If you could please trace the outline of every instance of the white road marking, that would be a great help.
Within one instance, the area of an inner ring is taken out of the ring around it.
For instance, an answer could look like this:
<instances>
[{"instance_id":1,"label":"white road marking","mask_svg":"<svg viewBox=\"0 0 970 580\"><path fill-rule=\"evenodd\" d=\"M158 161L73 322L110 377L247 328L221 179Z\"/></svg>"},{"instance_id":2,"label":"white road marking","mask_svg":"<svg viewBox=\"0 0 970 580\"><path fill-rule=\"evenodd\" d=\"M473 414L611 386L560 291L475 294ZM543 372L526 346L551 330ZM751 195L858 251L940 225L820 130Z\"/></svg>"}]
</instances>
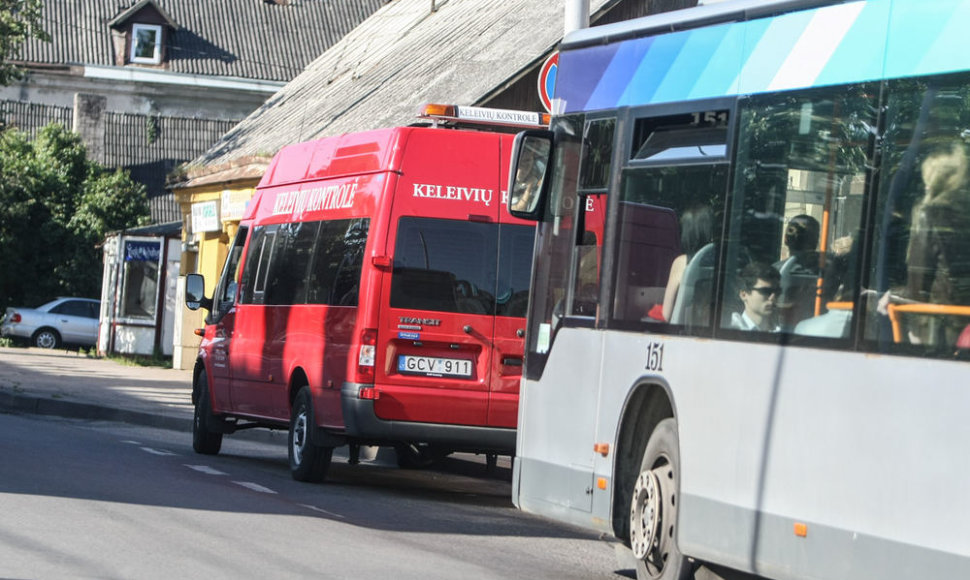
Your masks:
<instances>
[{"instance_id":1,"label":"white road marking","mask_svg":"<svg viewBox=\"0 0 970 580\"><path fill-rule=\"evenodd\" d=\"M251 490L262 493L277 494L275 491L255 483L252 482L235 481L231 482Z\"/></svg>"},{"instance_id":2,"label":"white road marking","mask_svg":"<svg viewBox=\"0 0 970 580\"><path fill-rule=\"evenodd\" d=\"M178 454L168 451L155 449L148 447L141 447L142 450L148 453L161 456L174 456Z\"/></svg>"},{"instance_id":3,"label":"white road marking","mask_svg":"<svg viewBox=\"0 0 970 580\"><path fill-rule=\"evenodd\" d=\"M312 505L306 504L300 504L302 507L331 516L342 519L345 519L345 516L332 512L323 509Z\"/></svg>"},{"instance_id":4,"label":"white road marking","mask_svg":"<svg viewBox=\"0 0 970 580\"><path fill-rule=\"evenodd\" d=\"M205 465L191 465L185 464L185 466L191 469L205 474L214 475L228 475L228 474L215 469Z\"/></svg>"}]
</instances>

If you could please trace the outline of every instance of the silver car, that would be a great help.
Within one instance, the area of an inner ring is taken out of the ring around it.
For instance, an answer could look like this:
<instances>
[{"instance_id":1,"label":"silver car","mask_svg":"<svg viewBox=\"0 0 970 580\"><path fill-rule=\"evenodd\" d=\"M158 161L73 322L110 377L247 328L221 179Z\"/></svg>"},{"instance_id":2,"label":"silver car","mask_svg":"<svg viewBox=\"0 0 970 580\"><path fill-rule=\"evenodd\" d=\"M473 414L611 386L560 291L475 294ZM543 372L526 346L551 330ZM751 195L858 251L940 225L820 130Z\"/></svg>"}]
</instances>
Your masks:
<instances>
[{"instance_id":1,"label":"silver car","mask_svg":"<svg viewBox=\"0 0 970 580\"><path fill-rule=\"evenodd\" d=\"M56 348L63 344L93 346L97 341L100 304L98 300L79 298L62 297L34 309L27 308L9 307L0 323L0 336L28 339L33 346L50 349Z\"/></svg>"}]
</instances>

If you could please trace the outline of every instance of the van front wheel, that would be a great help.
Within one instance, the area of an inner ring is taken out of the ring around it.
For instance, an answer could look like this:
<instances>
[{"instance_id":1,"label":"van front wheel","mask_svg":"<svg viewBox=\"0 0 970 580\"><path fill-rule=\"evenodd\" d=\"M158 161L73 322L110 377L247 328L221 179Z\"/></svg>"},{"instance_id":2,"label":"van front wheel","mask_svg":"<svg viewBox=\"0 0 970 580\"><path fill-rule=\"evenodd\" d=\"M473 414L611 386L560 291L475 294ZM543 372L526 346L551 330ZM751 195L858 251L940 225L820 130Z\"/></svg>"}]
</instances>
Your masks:
<instances>
[{"instance_id":1,"label":"van front wheel","mask_svg":"<svg viewBox=\"0 0 970 580\"><path fill-rule=\"evenodd\" d=\"M193 448L197 453L209 455L218 454L221 448L223 434L213 429L213 424L220 420L212 412L208 386L205 371L198 376L198 385L199 393L194 408L193 437Z\"/></svg>"},{"instance_id":2,"label":"van front wheel","mask_svg":"<svg viewBox=\"0 0 970 580\"><path fill-rule=\"evenodd\" d=\"M290 421L288 443L290 468L293 479L305 482L319 482L324 480L332 459L333 447L319 446L314 440L315 424L312 397L308 386L304 386L299 391L294 401Z\"/></svg>"},{"instance_id":3,"label":"van front wheel","mask_svg":"<svg viewBox=\"0 0 970 580\"><path fill-rule=\"evenodd\" d=\"M680 463L676 421L671 417L660 422L651 435L646 446L632 496L630 511L630 545L637 562L637 580L682 580L691 577L692 565L681 553L677 543Z\"/></svg>"}]
</instances>

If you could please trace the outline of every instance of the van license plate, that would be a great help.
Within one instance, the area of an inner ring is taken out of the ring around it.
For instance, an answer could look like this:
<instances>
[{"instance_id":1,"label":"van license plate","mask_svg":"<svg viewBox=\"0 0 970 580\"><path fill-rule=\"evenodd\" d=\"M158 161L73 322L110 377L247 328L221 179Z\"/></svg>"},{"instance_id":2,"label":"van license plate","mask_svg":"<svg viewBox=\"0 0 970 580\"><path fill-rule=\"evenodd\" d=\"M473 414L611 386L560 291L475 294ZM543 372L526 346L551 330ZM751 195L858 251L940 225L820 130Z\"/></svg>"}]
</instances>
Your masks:
<instances>
[{"instance_id":1,"label":"van license plate","mask_svg":"<svg viewBox=\"0 0 970 580\"><path fill-rule=\"evenodd\" d=\"M468 360L402 355L398 361L398 371L402 373L415 374L430 376L445 376L472 377L472 362Z\"/></svg>"}]
</instances>

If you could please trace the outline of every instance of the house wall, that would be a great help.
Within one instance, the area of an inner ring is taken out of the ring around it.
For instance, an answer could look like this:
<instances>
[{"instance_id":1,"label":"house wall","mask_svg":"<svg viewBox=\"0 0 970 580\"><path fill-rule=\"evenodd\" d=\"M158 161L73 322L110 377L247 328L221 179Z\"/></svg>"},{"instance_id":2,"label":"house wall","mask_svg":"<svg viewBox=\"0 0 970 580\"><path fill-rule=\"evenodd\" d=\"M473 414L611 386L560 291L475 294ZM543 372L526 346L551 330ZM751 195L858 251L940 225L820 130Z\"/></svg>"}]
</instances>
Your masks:
<instances>
[{"instance_id":1,"label":"house wall","mask_svg":"<svg viewBox=\"0 0 970 580\"><path fill-rule=\"evenodd\" d=\"M114 112L239 121L263 104L282 84L278 83L249 83L251 89L247 91L228 83L224 89L203 77L152 70L69 67L54 71L33 71L26 80L0 88L0 100L11 100L73 108L75 94L96 94L106 97L106 110ZM159 82L135 82L131 79L149 74ZM86 69L91 74L113 75L117 78L94 78L84 75Z\"/></svg>"},{"instance_id":2,"label":"house wall","mask_svg":"<svg viewBox=\"0 0 970 580\"><path fill-rule=\"evenodd\" d=\"M184 307L184 278L191 273L198 273L204 277L207 296L211 296L216 286L231 243L238 229L241 208L254 195L258 177L240 182L222 183L179 189L175 195L182 213L182 255L176 311L180 319L175 325L173 353L173 369L192 369L201 339L193 333L195 329L204 327L205 312L201 310L193 312ZM213 201L218 202L220 231L206 232L193 232L192 205Z\"/></svg>"}]
</instances>

